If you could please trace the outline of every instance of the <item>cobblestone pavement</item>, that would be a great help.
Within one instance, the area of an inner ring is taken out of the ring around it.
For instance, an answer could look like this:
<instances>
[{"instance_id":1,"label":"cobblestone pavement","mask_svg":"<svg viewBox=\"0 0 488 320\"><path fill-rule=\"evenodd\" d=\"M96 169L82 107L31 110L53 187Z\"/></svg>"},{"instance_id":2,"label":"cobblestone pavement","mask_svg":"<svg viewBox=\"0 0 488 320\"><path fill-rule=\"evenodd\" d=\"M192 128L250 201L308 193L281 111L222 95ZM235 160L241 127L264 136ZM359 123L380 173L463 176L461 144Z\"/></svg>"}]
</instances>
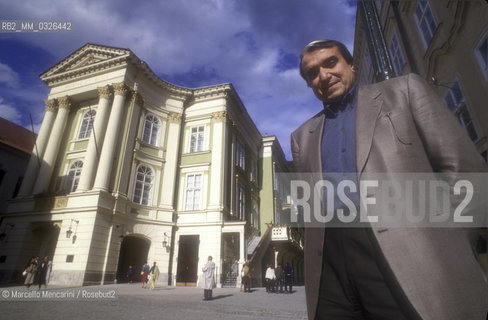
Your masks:
<instances>
[{"instance_id":1,"label":"cobblestone pavement","mask_svg":"<svg viewBox=\"0 0 488 320\"><path fill-rule=\"evenodd\" d=\"M249 293L240 292L238 288L214 288L212 301L203 301L203 289L186 287L166 287L150 290L141 288L139 284L119 284L115 285L96 286L73 288L49 288L45 291L50 293L52 297L46 297L41 301L35 297L18 297L12 299L12 295L25 293L25 287L8 287L0 288L1 295L0 302L0 319L71 319L138 319L229 319L233 320L246 319L306 319L305 291L303 287L295 287L292 294L267 294L264 288L253 288L253 292ZM98 292L108 296L115 292L116 299L96 297ZM41 292L32 289L28 294L41 296ZM74 294L74 298L67 299L62 295ZM89 297L80 297L87 292Z\"/></svg>"}]
</instances>

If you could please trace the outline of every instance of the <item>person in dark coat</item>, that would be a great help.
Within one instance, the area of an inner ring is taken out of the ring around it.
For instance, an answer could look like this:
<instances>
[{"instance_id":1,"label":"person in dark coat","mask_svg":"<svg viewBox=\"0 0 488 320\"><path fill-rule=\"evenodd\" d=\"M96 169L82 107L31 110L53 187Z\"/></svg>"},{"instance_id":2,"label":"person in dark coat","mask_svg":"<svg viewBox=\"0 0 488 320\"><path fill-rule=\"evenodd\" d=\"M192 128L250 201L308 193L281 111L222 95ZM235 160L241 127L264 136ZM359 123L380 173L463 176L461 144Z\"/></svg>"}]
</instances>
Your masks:
<instances>
[{"instance_id":1,"label":"person in dark coat","mask_svg":"<svg viewBox=\"0 0 488 320\"><path fill-rule=\"evenodd\" d=\"M43 284L46 289L47 287L47 274L49 270L50 267L49 258L48 256L45 256L43 260L39 265L37 273L37 280L39 287L40 290L41 288L41 287Z\"/></svg>"}]
</instances>

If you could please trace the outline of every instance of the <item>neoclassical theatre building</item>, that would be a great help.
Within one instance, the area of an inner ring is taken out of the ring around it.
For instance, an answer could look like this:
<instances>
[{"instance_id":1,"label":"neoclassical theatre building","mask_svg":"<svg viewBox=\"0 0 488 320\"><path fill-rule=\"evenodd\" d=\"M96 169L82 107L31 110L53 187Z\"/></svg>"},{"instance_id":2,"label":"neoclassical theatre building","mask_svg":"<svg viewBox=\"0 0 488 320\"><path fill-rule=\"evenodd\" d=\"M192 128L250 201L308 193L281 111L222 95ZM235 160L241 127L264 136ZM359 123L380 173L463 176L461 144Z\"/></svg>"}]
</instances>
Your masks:
<instances>
[{"instance_id":1,"label":"neoclassical theatre building","mask_svg":"<svg viewBox=\"0 0 488 320\"><path fill-rule=\"evenodd\" d=\"M208 256L213 256L220 285L236 285L239 281L238 272L246 260L252 260L253 278L259 283L265 263L291 263L295 270L296 281L301 281L303 261L301 231L277 225L277 221L288 213L286 184L278 182L275 173L290 170L276 137L261 136L231 83L194 89L175 86L161 79L130 50L91 44L87 44L42 74L41 78L50 88L45 115L18 196L9 202L7 212L2 215L2 225L13 225L0 243L0 282L17 281L30 256L52 256L53 264L51 283L58 285L85 285L111 283L124 280L127 269L131 264L137 277L145 260L151 265L156 262L160 270L159 285L197 285Z\"/></svg>"}]
</instances>

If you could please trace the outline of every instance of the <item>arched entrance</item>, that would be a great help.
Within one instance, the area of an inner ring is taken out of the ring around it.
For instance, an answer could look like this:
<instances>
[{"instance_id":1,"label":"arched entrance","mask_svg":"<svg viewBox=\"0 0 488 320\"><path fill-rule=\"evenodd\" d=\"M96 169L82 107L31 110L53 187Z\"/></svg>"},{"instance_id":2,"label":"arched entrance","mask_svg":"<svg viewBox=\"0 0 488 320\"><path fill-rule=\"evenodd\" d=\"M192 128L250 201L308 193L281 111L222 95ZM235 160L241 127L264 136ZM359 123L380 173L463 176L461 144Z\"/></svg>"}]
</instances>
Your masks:
<instances>
[{"instance_id":1,"label":"arched entrance","mask_svg":"<svg viewBox=\"0 0 488 320\"><path fill-rule=\"evenodd\" d=\"M116 278L118 283L123 283L128 281L126 276L129 266L132 266L134 272L133 277L133 281L136 282L140 281L140 275L142 266L147 260L148 250L149 252L150 241L145 239L141 237L131 235L123 238L120 249L120 251Z\"/></svg>"}]
</instances>

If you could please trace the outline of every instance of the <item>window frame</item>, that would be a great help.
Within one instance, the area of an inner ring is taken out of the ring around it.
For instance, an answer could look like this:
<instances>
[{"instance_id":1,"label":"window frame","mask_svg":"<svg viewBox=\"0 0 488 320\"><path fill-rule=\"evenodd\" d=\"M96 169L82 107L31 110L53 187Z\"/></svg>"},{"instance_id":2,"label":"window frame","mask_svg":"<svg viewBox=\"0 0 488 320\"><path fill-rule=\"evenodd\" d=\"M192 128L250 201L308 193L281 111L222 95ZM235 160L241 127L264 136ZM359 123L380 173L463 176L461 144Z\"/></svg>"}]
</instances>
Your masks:
<instances>
[{"instance_id":1,"label":"window frame","mask_svg":"<svg viewBox=\"0 0 488 320\"><path fill-rule=\"evenodd\" d=\"M157 116L152 113L147 113L145 114L143 122L143 126L141 136L141 141L147 144L154 146L158 146L159 144L159 140L162 124L161 120ZM146 125L147 123L151 123L150 124L149 132L147 136L149 140L148 142L146 139L146 131L147 127ZM147 119L150 117L154 118L151 120ZM156 132L154 135L154 131L156 127Z\"/></svg>"},{"instance_id":2,"label":"window frame","mask_svg":"<svg viewBox=\"0 0 488 320\"><path fill-rule=\"evenodd\" d=\"M76 192L76 191L78 187L80 178L84 163L82 159L77 159L72 161L68 167L67 173L66 188L68 192L69 193ZM74 167L76 163L77 164L80 164L81 162L81 166Z\"/></svg>"},{"instance_id":3,"label":"window frame","mask_svg":"<svg viewBox=\"0 0 488 320\"><path fill-rule=\"evenodd\" d=\"M237 206L236 210L237 216L236 216L238 220L243 221L244 221L246 217L245 212L246 214L246 196L245 189L242 185L238 185L237 187L238 191L237 202Z\"/></svg>"},{"instance_id":4,"label":"window frame","mask_svg":"<svg viewBox=\"0 0 488 320\"><path fill-rule=\"evenodd\" d=\"M251 219L250 223L252 227L259 228L259 218L260 220L259 213L259 202L257 198L256 197L252 197L251 202Z\"/></svg>"},{"instance_id":5,"label":"window frame","mask_svg":"<svg viewBox=\"0 0 488 320\"><path fill-rule=\"evenodd\" d=\"M203 173L199 172L194 172L185 174L185 183L183 205L183 211L195 211L202 210L203 205L202 200L203 202L203 181L204 177ZM196 186L196 181L197 181L196 177L200 178L199 182L200 182L199 186ZM193 177L193 182L190 187L190 177ZM198 198L194 197L197 190L198 192ZM189 203L189 194L191 194L191 203Z\"/></svg>"},{"instance_id":6,"label":"window frame","mask_svg":"<svg viewBox=\"0 0 488 320\"><path fill-rule=\"evenodd\" d=\"M152 197L154 188L155 176L155 170L149 165L145 163L140 163L136 168L134 178L134 186L132 196L132 202L141 205L146 206L150 206L152 202ZM140 172L143 174L143 180L139 180L139 170L143 167L149 169L144 172ZM149 170L151 174L148 176L152 178L148 183L147 179L148 175L146 174ZM139 192L140 189L140 194L135 194ZM135 198L138 197L138 199Z\"/></svg>"},{"instance_id":7,"label":"window frame","mask_svg":"<svg viewBox=\"0 0 488 320\"><path fill-rule=\"evenodd\" d=\"M81 116L81 121L80 126L78 130L77 139L80 140L85 139L89 139L94 128L94 123L97 112L97 110L92 108L89 108L84 112L82 118ZM93 115L86 117L90 113L94 113Z\"/></svg>"},{"instance_id":8,"label":"window frame","mask_svg":"<svg viewBox=\"0 0 488 320\"><path fill-rule=\"evenodd\" d=\"M404 58L403 53L402 47L400 41L398 41L398 38L396 32L393 32L393 33L390 44L389 49L394 69L397 76L401 76L405 67L406 63ZM398 57L401 61L401 66L397 63L397 59ZM396 46L396 48L392 47Z\"/></svg>"},{"instance_id":9,"label":"window frame","mask_svg":"<svg viewBox=\"0 0 488 320\"><path fill-rule=\"evenodd\" d=\"M432 9L429 2L425 0L418 0L417 5L413 13L414 19L416 23L419 32L425 48L427 49L430 45L434 37L439 24L437 23L436 18ZM424 21L426 26L430 34L430 39L426 39L424 32L422 28L422 24ZM435 26L431 31L432 26L431 25L431 21L427 22L427 18L426 17L429 12ZM416 13L419 9L422 11L420 19ZM423 2L425 2L425 5L422 9L421 4Z\"/></svg>"},{"instance_id":10,"label":"window frame","mask_svg":"<svg viewBox=\"0 0 488 320\"><path fill-rule=\"evenodd\" d=\"M482 73L486 81L487 79L488 81L488 52L487 54L486 61L483 57L480 52L480 47L485 43L487 47L487 52L488 50L488 30L486 30L483 34L480 39L477 43L473 51Z\"/></svg>"},{"instance_id":11,"label":"window frame","mask_svg":"<svg viewBox=\"0 0 488 320\"><path fill-rule=\"evenodd\" d=\"M236 165L242 169L245 170L245 149L243 145L239 142L237 142L236 153Z\"/></svg>"},{"instance_id":12,"label":"window frame","mask_svg":"<svg viewBox=\"0 0 488 320\"><path fill-rule=\"evenodd\" d=\"M460 81L456 78L451 82L451 84L444 95L443 100L446 105L449 109L455 116L460 124L466 132L473 143L479 142L480 136L479 131L473 117L462 88ZM460 99L457 98L454 91L454 86L457 86L460 94ZM466 118L462 116L467 114L469 118L466 122ZM476 135L474 140L472 134ZM470 126L473 131L470 131Z\"/></svg>"},{"instance_id":13,"label":"window frame","mask_svg":"<svg viewBox=\"0 0 488 320\"><path fill-rule=\"evenodd\" d=\"M199 124L201 125L197 125L189 127L189 131L188 132L189 136L188 145L188 153L193 153L202 152L206 150L205 142L206 126L203 124ZM192 143L194 135L196 137L195 140L195 146L193 149ZM195 128L197 132L193 133L193 131ZM202 129L201 131L200 133L200 129ZM200 139L201 136L201 141Z\"/></svg>"}]
</instances>

